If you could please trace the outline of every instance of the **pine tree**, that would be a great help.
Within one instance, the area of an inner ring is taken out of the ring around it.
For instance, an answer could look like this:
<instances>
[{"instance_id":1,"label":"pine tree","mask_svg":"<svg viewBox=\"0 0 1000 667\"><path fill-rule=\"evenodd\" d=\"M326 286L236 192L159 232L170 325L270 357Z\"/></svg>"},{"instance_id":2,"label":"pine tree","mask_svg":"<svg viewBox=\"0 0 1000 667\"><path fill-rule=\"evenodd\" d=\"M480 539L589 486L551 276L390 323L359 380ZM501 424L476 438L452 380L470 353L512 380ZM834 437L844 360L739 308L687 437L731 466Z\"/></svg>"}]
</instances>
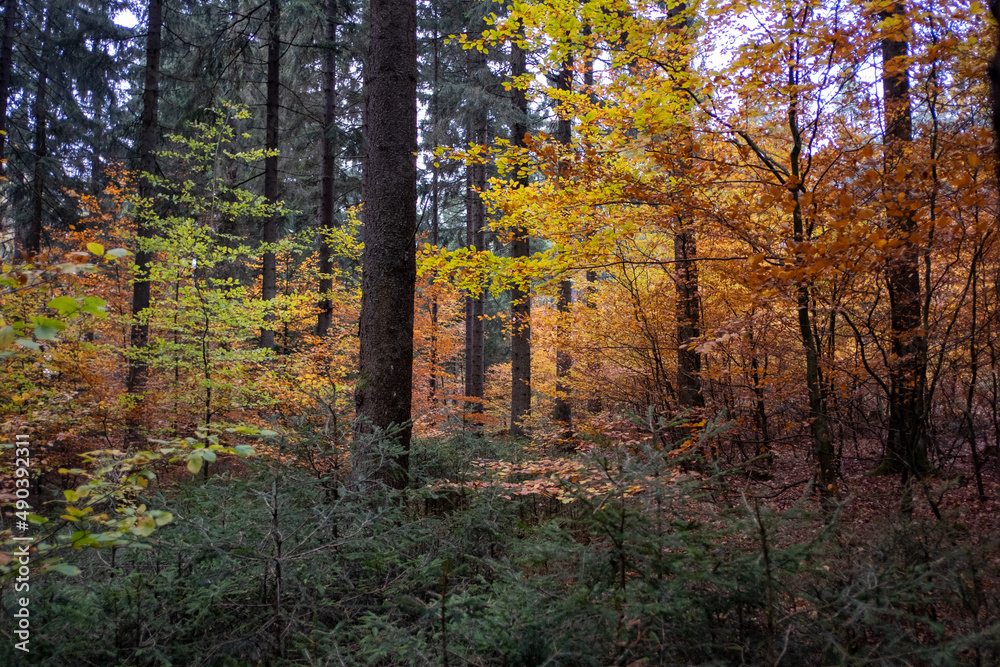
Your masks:
<instances>
[{"instance_id":1,"label":"pine tree","mask_svg":"<svg viewBox=\"0 0 1000 667\"><path fill-rule=\"evenodd\" d=\"M413 344L413 312L416 271L415 252L416 216L417 78L416 4L411 0L371 0L369 54L365 70L366 102L364 126L366 153L364 168L364 245L360 331L360 367L355 394L357 416L355 457L352 465L356 484L363 484L373 462L369 434L383 435L391 428L397 428L399 453L395 458L397 470L379 472L389 484L400 488L406 484L409 466L410 421Z\"/></svg>"}]
</instances>

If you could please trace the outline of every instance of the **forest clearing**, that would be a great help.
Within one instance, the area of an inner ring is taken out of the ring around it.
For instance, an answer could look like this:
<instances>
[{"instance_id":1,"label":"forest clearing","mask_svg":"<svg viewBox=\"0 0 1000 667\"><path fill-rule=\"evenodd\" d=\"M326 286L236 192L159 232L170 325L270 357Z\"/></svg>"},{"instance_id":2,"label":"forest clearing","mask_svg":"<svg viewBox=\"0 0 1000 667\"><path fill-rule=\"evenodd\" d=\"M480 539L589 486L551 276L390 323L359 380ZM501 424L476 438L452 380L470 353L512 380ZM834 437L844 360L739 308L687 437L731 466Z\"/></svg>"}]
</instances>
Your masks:
<instances>
[{"instance_id":1,"label":"forest clearing","mask_svg":"<svg viewBox=\"0 0 1000 667\"><path fill-rule=\"evenodd\" d=\"M1000 44L1000 2L920 0L260 0L3 0L0 51L0 494L0 665L430 665L579 666L728 665L1000 665Z\"/></svg>"}]
</instances>

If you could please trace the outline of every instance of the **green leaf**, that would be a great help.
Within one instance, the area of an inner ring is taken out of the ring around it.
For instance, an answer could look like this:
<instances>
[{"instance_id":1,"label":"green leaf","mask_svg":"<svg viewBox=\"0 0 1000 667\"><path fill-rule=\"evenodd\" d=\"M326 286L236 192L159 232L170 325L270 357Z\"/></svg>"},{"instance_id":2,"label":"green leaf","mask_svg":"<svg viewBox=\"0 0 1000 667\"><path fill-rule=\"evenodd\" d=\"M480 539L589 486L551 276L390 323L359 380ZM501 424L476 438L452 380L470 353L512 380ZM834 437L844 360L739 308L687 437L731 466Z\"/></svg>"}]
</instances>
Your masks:
<instances>
[{"instance_id":1,"label":"green leaf","mask_svg":"<svg viewBox=\"0 0 1000 667\"><path fill-rule=\"evenodd\" d=\"M274 437L278 435L278 433L274 431L270 430L261 430L259 433L260 436L267 437Z\"/></svg>"},{"instance_id":2,"label":"green leaf","mask_svg":"<svg viewBox=\"0 0 1000 667\"><path fill-rule=\"evenodd\" d=\"M103 245L96 243L87 243L87 250L94 254L98 256L103 256L105 252Z\"/></svg>"},{"instance_id":3,"label":"green leaf","mask_svg":"<svg viewBox=\"0 0 1000 667\"><path fill-rule=\"evenodd\" d=\"M15 339L15 332L12 326L7 326L0 328L0 349L4 349L10 347L13 343Z\"/></svg>"},{"instance_id":4,"label":"green leaf","mask_svg":"<svg viewBox=\"0 0 1000 667\"><path fill-rule=\"evenodd\" d=\"M77 494L75 491L67 489L68 490L64 490L64 495L67 501L72 502L76 501L78 498Z\"/></svg>"},{"instance_id":5,"label":"green leaf","mask_svg":"<svg viewBox=\"0 0 1000 667\"><path fill-rule=\"evenodd\" d=\"M36 339L41 340L49 340L53 341L57 340L57 336L58 332L66 329L67 325L63 322L50 318L39 317L32 319L36 324L34 334Z\"/></svg>"},{"instance_id":6,"label":"green leaf","mask_svg":"<svg viewBox=\"0 0 1000 667\"><path fill-rule=\"evenodd\" d=\"M214 462L217 458L215 452L210 450L204 450L201 454L202 459L207 462Z\"/></svg>"},{"instance_id":7,"label":"green leaf","mask_svg":"<svg viewBox=\"0 0 1000 667\"><path fill-rule=\"evenodd\" d=\"M79 305L75 299L65 296L60 296L51 300L47 305L48 308L55 309L59 311L60 316L65 316L73 314L79 310Z\"/></svg>"},{"instance_id":8,"label":"green leaf","mask_svg":"<svg viewBox=\"0 0 1000 667\"><path fill-rule=\"evenodd\" d=\"M36 351L40 351L40 346L31 339L17 339L15 342L23 347Z\"/></svg>"},{"instance_id":9,"label":"green leaf","mask_svg":"<svg viewBox=\"0 0 1000 667\"><path fill-rule=\"evenodd\" d=\"M53 341L57 340L57 335L58 331L56 328L45 325L38 325L35 330L36 339Z\"/></svg>"},{"instance_id":10,"label":"green leaf","mask_svg":"<svg viewBox=\"0 0 1000 667\"><path fill-rule=\"evenodd\" d=\"M106 252L106 257L119 258L124 257L128 255L129 251L124 248L116 248Z\"/></svg>"},{"instance_id":11,"label":"green leaf","mask_svg":"<svg viewBox=\"0 0 1000 667\"><path fill-rule=\"evenodd\" d=\"M91 296L84 299L83 305L80 309L81 311L95 316L102 319L107 317L106 308L106 301L100 298Z\"/></svg>"},{"instance_id":12,"label":"green leaf","mask_svg":"<svg viewBox=\"0 0 1000 667\"><path fill-rule=\"evenodd\" d=\"M187 469L193 474L197 474L202 468L203 462L200 456L193 456L188 459L187 465Z\"/></svg>"},{"instance_id":13,"label":"green leaf","mask_svg":"<svg viewBox=\"0 0 1000 667\"><path fill-rule=\"evenodd\" d=\"M234 453L239 456L251 456L255 455L255 451L252 446L243 444L234 447L233 450Z\"/></svg>"},{"instance_id":14,"label":"green leaf","mask_svg":"<svg viewBox=\"0 0 1000 667\"><path fill-rule=\"evenodd\" d=\"M66 563L58 563L53 565L49 566L48 570L55 571L67 576L78 576L81 572L80 568Z\"/></svg>"},{"instance_id":15,"label":"green leaf","mask_svg":"<svg viewBox=\"0 0 1000 667\"><path fill-rule=\"evenodd\" d=\"M151 535L155 531L156 523L152 517L145 516L140 518L139 518L135 526L132 531L134 533L144 537Z\"/></svg>"}]
</instances>

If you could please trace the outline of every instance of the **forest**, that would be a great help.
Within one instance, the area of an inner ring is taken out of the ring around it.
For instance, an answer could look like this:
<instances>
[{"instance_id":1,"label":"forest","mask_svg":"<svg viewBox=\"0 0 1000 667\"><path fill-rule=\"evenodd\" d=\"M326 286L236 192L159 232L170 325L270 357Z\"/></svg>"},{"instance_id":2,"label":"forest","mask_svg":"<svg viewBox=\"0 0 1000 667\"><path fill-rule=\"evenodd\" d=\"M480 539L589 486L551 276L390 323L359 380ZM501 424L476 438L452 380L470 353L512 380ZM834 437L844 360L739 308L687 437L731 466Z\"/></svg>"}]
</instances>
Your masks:
<instances>
[{"instance_id":1,"label":"forest","mask_svg":"<svg viewBox=\"0 0 1000 667\"><path fill-rule=\"evenodd\" d=\"M313 666L1000 665L1000 148L1000 1L956 0L0 0L0 542L0 664L66 666Z\"/></svg>"}]
</instances>

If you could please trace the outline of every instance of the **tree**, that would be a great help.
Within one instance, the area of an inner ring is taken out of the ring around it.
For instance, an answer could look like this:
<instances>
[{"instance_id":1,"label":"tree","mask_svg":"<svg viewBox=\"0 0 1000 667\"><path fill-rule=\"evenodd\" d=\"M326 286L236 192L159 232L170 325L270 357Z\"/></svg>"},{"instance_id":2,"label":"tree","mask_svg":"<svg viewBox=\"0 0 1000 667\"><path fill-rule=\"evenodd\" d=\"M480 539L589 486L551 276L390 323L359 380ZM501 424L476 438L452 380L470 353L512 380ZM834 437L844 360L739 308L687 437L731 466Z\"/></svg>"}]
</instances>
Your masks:
<instances>
[{"instance_id":1,"label":"tree","mask_svg":"<svg viewBox=\"0 0 1000 667\"><path fill-rule=\"evenodd\" d=\"M572 370L572 354L568 348L568 340L570 333L568 320L572 309L573 295L573 283L569 276L560 279L557 303L561 327L556 354L556 374L557 378L555 402L552 416L553 420L564 425L564 434L570 433L572 421L572 409L568 396L570 390L569 381ZM556 131L556 139L567 152L572 143L572 114L568 107L560 108ZM556 90L565 93L573 92L573 59L571 54L567 54L556 77ZM562 180L568 177L568 165L559 167L559 176Z\"/></svg>"},{"instance_id":2,"label":"tree","mask_svg":"<svg viewBox=\"0 0 1000 667\"><path fill-rule=\"evenodd\" d=\"M264 195L273 206L278 203L278 166L280 71L281 42L280 37L280 0L269 0L266 111L266 153L264 173ZM276 212L264 219L263 240L265 245L262 275L262 296L265 301L273 301L277 292L277 270L275 250L273 246L278 240L278 218ZM274 347L274 329L262 329L261 334L261 347L270 349Z\"/></svg>"},{"instance_id":3,"label":"tree","mask_svg":"<svg viewBox=\"0 0 1000 667\"><path fill-rule=\"evenodd\" d=\"M153 178L156 165L155 151L158 134L158 108L159 96L163 0L148 0L145 70L138 148L140 173L138 191L139 201L152 202L155 188ZM147 209L137 212L138 244L135 258L132 303L132 319L130 344L133 349L129 357L127 391L134 401L141 402L148 375L148 365L144 356L149 340L148 310L150 306L150 268L153 254L148 244L154 238L153 211ZM144 439L140 432L141 425L138 411L132 411L126 437L130 444L137 444Z\"/></svg>"},{"instance_id":4,"label":"tree","mask_svg":"<svg viewBox=\"0 0 1000 667\"><path fill-rule=\"evenodd\" d=\"M46 187L46 175L45 171L48 154L47 140L49 111L47 98L49 85L48 72L51 44L50 32L52 16L52 9L44 11L44 25L41 38L41 61L39 65L33 109L34 137L34 172L32 180L33 195L31 216L20 245L24 254L36 254L40 251L43 223L43 203Z\"/></svg>"},{"instance_id":5,"label":"tree","mask_svg":"<svg viewBox=\"0 0 1000 667\"><path fill-rule=\"evenodd\" d=\"M364 216L364 245L360 326L360 365L356 391L357 426L355 430L356 448L353 466L356 483L361 483L371 471L372 445L365 435L383 436L390 427L398 428L400 454L394 458L399 470L379 473L393 486L405 486L409 465L410 419L413 349L413 316L415 273L417 116L416 111L417 64L416 5L412 0L372 0L370 8L369 55L364 74L367 92L364 126L366 149L363 180Z\"/></svg>"},{"instance_id":6,"label":"tree","mask_svg":"<svg viewBox=\"0 0 1000 667\"><path fill-rule=\"evenodd\" d=\"M5 179L7 174L6 157L6 146L8 142L7 132L8 102L12 81L14 34L17 16L17 5L16 0L5 0L3 6L4 10L2 43L0 43L0 166L2 175ZM0 225L2 225L2 215L4 211L0 208Z\"/></svg>"},{"instance_id":7,"label":"tree","mask_svg":"<svg viewBox=\"0 0 1000 667\"><path fill-rule=\"evenodd\" d=\"M919 250L911 238L917 231L915 212L907 198L907 186L912 168L912 116L910 98L907 28L908 22L904 3L897 2L878 16L885 32L881 39L882 61L883 107L886 127L884 145L884 177L887 185L885 197L889 239L899 244L886 258L886 272L891 314L891 340L892 360L889 370L889 431L886 455L880 467L883 472L901 473L904 489L904 512L909 505L909 481L911 477L921 477L931 470L924 439L927 350L921 319L921 286L919 266Z\"/></svg>"},{"instance_id":8,"label":"tree","mask_svg":"<svg viewBox=\"0 0 1000 667\"><path fill-rule=\"evenodd\" d=\"M484 316L484 294L480 292L466 296L465 334L465 394L470 400L468 411L474 414L482 414L486 370ZM484 236L486 224L486 208L481 195L487 188L486 165L482 160L470 160L466 166L466 246L478 253L485 249ZM468 49L467 54L467 70L474 92L468 119L467 137L470 143L481 146L489 144L487 109L482 100L490 72L487 64L486 55L477 49ZM481 33L483 27L480 20L474 20L470 23ZM473 430L479 432L482 425L474 425Z\"/></svg>"},{"instance_id":9,"label":"tree","mask_svg":"<svg viewBox=\"0 0 1000 667\"><path fill-rule=\"evenodd\" d=\"M522 422L531 412L531 308L530 285L515 284L511 290L511 403L510 428L512 435L525 437L526 431ZM520 79L527 74L525 51L516 38L511 44L512 103L515 111L514 121L511 126L511 142L514 147L523 151L526 147L528 100ZM513 231L510 254L513 261L524 260L530 255L530 240L525 227L517 226ZM529 182L526 174L517 178L519 187L527 187ZM523 37L523 30L518 32L518 37Z\"/></svg>"},{"instance_id":10,"label":"tree","mask_svg":"<svg viewBox=\"0 0 1000 667\"><path fill-rule=\"evenodd\" d=\"M324 337L331 328L333 316L333 304L328 294L333 288L331 252L328 235L335 228L334 203L336 191L335 159L336 149L334 142L336 117L336 44L338 11L337 0L327 0L325 17L326 23L323 62L323 117L321 129L321 144L322 148L320 205L319 209L320 237L320 310L317 320L317 334Z\"/></svg>"}]
</instances>

